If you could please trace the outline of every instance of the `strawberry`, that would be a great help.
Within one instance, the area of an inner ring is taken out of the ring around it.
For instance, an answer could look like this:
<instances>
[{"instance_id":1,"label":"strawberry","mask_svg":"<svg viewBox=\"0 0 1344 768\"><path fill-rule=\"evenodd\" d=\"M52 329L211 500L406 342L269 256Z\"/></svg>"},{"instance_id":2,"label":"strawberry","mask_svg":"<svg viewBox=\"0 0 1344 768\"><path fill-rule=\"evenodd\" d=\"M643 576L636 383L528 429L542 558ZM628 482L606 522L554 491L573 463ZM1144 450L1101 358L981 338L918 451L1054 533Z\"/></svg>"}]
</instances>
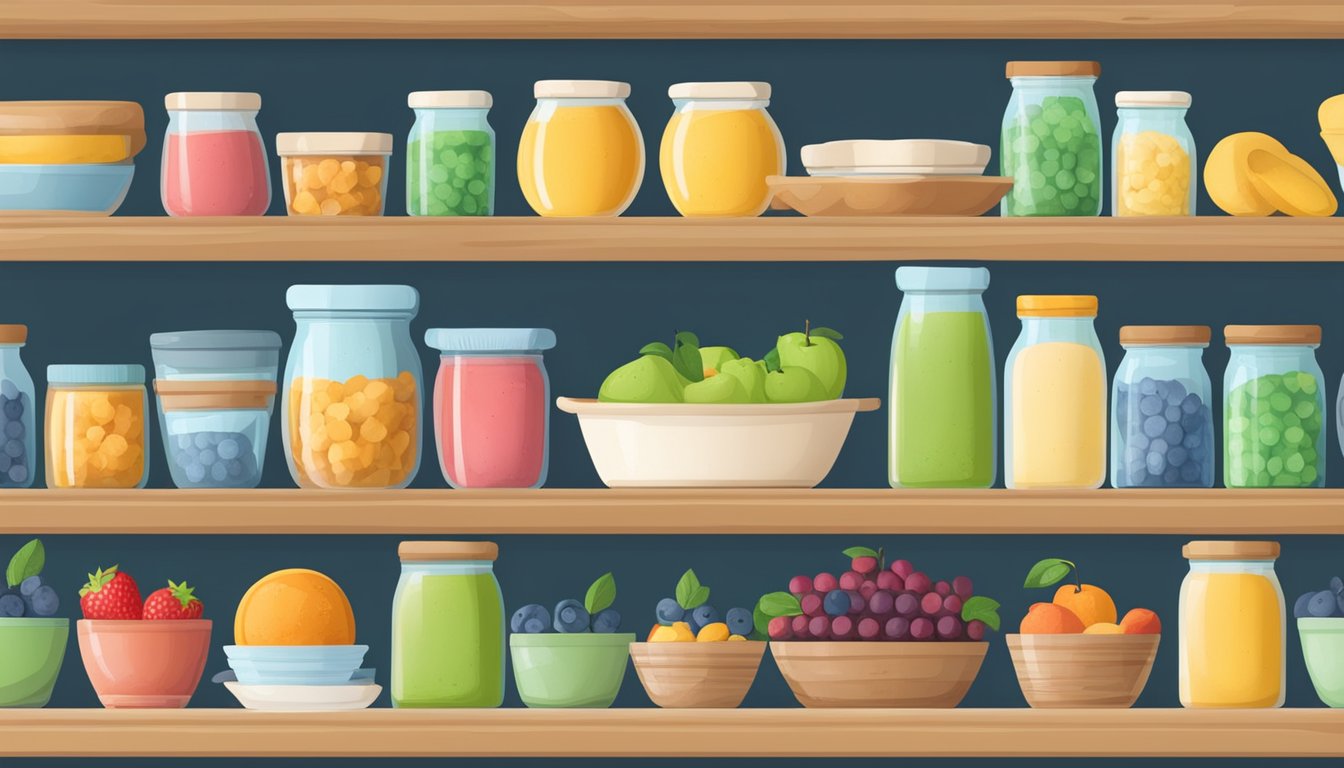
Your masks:
<instances>
[{"instance_id":1,"label":"strawberry","mask_svg":"<svg viewBox=\"0 0 1344 768\"><path fill-rule=\"evenodd\" d=\"M142 618L143 610L138 587L134 579L129 574L119 571L117 564L105 569L99 569L96 573L88 575L89 582L80 589L80 605L85 619L115 620L138 620Z\"/></svg>"},{"instance_id":2,"label":"strawberry","mask_svg":"<svg viewBox=\"0 0 1344 768\"><path fill-rule=\"evenodd\" d=\"M194 596L194 588L189 587L185 582L178 584L168 580L168 587L156 590L146 598L143 608L143 619L148 620L166 620L199 619L203 613L203 603Z\"/></svg>"}]
</instances>

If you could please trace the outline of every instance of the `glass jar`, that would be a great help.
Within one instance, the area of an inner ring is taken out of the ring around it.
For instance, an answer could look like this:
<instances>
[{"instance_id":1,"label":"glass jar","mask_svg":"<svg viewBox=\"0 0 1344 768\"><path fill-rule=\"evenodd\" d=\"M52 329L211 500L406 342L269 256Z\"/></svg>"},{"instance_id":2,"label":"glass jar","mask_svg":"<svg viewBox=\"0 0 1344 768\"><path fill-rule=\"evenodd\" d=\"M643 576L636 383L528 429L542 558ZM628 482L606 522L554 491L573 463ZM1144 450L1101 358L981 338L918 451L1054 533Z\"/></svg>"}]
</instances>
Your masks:
<instances>
[{"instance_id":1,"label":"glass jar","mask_svg":"<svg viewBox=\"0 0 1344 768\"><path fill-rule=\"evenodd\" d=\"M1179 607L1179 694L1182 705L1188 708L1274 708L1284 704L1286 667L1286 614L1284 596L1273 566L1280 550L1278 542L1258 541L1192 541L1183 547L1183 554L1190 562L1190 570L1181 584Z\"/></svg>"},{"instance_id":2,"label":"glass jar","mask_svg":"<svg viewBox=\"0 0 1344 768\"><path fill-rule=\"evenodd\" d=\"M15 324L0 324L0 488L29 488L34 482L34 459L36 455L36 426L34 416L35 389L33 379L22 362L20 351L27 341L28 326Z\"/></svg>"},{"instance_id":3,"label":"glass jar","mask_svg":"<svg viewBox=\"0 0 1344 768\"><path fill-rule=\"evenodd\" d=\"M288 215L313 216L381 216L384 212L388 162L393 148L393 136L385 133L319 133L279 133L276 138L277 152L281 158L282 178Z\"/></svg>"},{"instance_id":4,"label":"glass jar","mask_svg":"<svg viewBox=\"0 0 1344 768\"><path fill-rule=\"evenodd\" d=\"M296 333L287 361L282 400L282 437L289 469L295 482L303 488L370 489L406 487L415 476L420 463L422 371L419 356L410 338L410 322L418 312L418 292L406 285L294 285L287 291L287 302L295 317Z\"/></svg>"},{"instance_id":5,"label":"glass jar","mask_svg":"<svg viewBox=\"0 0 1344 768\"><path fill-rule=\"evenodd\" d=\"M454 488L538 488L545 483L548 467L548 441L551 388L541 352L555 347L555 332L538 328L504 329L459 329L437 328L426 331L425 343L442 354L435 385L433 410L436 442L444 479Z\"/></svg>"},{"instance_id":6,"label":"glass jar","mask_svg":"<svg viewBox=\"0 0 1344 768\"><path fill-rule=\"evenodd\" d=\"M1101 212L1102 166L1099 113L1093 86L1101 71L1098 62L1079 61L1009 61L1006 71L1014 89L1003 119L1000 150L1001 175L1013 177L1014 184L1001 203L1002 216L1096 216Z\"/></svg>"},{"instance_id":7,"label":"glass jar","mask_svg":"<svg viewBox=\"0 0 1344 768\"><path fill-rule=\"evenodd\" d=\"M1213 487L1215 447L1211 408L1211 381L1201 357L1210 340L1212 331L1206 326L1127 326L1120 328L1119 339L1126 352L1114 379L1111 433L1111 485L1116 488L1139 487Z\"/></svg>"},{"instance_id":8,"label":"glass jar","mask_svg":"<svg viewBox=\"0 0 1344 768\"><path fill-rule=\"evenodd\" d=\"M534 92L537 103L526 124L519 145L517 167L519 182L526 200L535 212L544 217L618 216L631 204L643 180L645 161L642 134L625 101L630 92L630 85L622 82L582 80L545 80L536 82Z\"/></svg>"},{"instance_id":9,"label":"glass jar","mask_svg":"<svg viewBox=\"0 0 1344 768\"><path fill-rule=\"evenodd\" d=\"M495 132L487 120L493 97L487 91L422 91L409 94L408 103L416 117L408 139L407 154L407 214L414 216L488 216L493 214L495 186Z\"/></svg>"},{"instance_id":10,"label":"glass jar","mask_svg":"<svg viewBox=\"0 0 1344 768\"><path fill-rule=\"evenodd\" d=\"M995 482L997 429L996 380L992 338L982 294L989 284L989 270L982 268L945 268L903 267L896 269L896 284L904 294L893 334L890 375L889 482L894 488L988 488Z\"/></svg>"},{"instance_id":11,"label":"glass jar","mask_svg":"<svg viewBox=\"0 0 1344 768\"><path fill-rule=\"evenodd\" d=\"M674 83L667 91L675 107L661 140L660 167L663 184L675 208L682 216L758 216L767 208L772 196L765 179L786 173L785 146L778 127L767 110L771 93L770 84L761 82Z\"/></svg>"},{"instance_id":12,"label":"glass jar","mask_svg":"<svg viewBox=\"0 0 1344 768\"><path fill-rule=\"evenodd\" d=\"M1018 296L1017 309L1023 328L1007 358L1005 376L1005 481L1008 488L1037 489L1087 489L1100 487L1106 475L1107 374L1103 354L1093 323L1097 310L1096 296L1026 296Z\"/></svg>"},{"instance_id":13,"label":"glass jar","mask_svg":"<svg viewBox=\"0 0 1344 768\"><path fill-rule=\"evenodd\" d=\"M207 331L154 333L150 339L156 372L154 387L158 402L161 434L173 482L179 488L256 488L260 483L276 386L280 337L272 331Z\"/></svg>"},{"instance_id":14,"label":"glass jar","mask_svg":"<svg viewBox=\"0 0 1344 768\"><path fill-rule=\"evenodd\" d=\"M422 542L402 542L398 549L402 571L394 594L392 623L391 697L394 708L492 708L502 705L504 693L504 602L492 566L498 555L498 546L490 542Z\"/></svg>"},{"instance_id":15,"label":"glass jar","mask_svg":"<svg viewBox=\"0 0 1344 768\"><path fill-rule=\"evenodd\" d=\"M1325 480L1326 405L1324 380L1314 352L1321 342L1320 325L1229 325L1223 330L1231 353L1224 379L1224 483L1226 487L1323 487Z\"/></svg>"},{"instance_id":16,"label":"glass jar","mask_svg":"<svg viewBox=\"0 0 1344 768\"><path fill-rule=\"evenodd\" d=\"M161 196L165 211L171 216L232 216L265 215L271 200L269 167L263 140L255 121L262 101L257 93L204 92L177 92L164 97L169 120L163 148Z\"/></svg>"},{"instance_id":17,"label":"glass jar","mask_svg":"<svg viewBox=\"0 0 1344 768\"><path fill-rule=\"evenodd\" d=\"M1192 100L1189 93L1177 91L1121 91L1115 97L1118 120L1112 143L1112 216L1194 216L1198 173L1194 138L1184 119Z\"/></svg>"},{"instance_id":18,"label":"glass jar","mask_svg":"<svg viewBox=\"0 0 1344 768\"><path fill-rule=\"evenodd\" d=\"M49 488L142 488L147 481L149 468L148 437L145 420L148 406L144 367L137 364L123 365L48 365L46 406L47 484Z\"/></svg>"}]
</instances>

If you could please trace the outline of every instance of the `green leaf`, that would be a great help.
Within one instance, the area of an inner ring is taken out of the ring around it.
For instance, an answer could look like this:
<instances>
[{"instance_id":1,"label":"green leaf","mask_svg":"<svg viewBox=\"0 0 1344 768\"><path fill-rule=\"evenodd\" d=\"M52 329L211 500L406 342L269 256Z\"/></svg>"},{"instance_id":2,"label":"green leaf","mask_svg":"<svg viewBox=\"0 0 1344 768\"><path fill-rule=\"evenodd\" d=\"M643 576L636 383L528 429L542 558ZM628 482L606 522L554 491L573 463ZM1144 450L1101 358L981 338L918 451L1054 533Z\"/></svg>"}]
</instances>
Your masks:
<instances>
[{"instance_id":1,"label":"green leaf","mask_svg":"<svg viewBox=\"0 0 1344 768\"><path fill-rule=\"evenodd\" d=\"M698 339L693 332L677 332L675 340L675 347L672 353L671 361L675 369L685 378L694 383L704 380L704 366L699 350Z\"/></svg>"},{"instance_id":2,"label":"green leaf","mask_svg":"<svg viewBox=\"0 0 1344 768\"><path fill-rule=\"evenodd\" d=\"M40 539L33 539L21 547L10 560L6 572L7 587L18 587L23 580L40 574L45 564L45 552L44 547Z\"/></svg>"},{"instance_id":3,"label":"green leaf","mask_svg":"<svg viewBox=\"0 0 1344 768\"><path fill-rule=\"evenodd\" d=\"M585 597L584 606L588 613L593 616L611 606L614 602L617 592L613 574L609 572L600 577L590 585Z\"/></svg>"},{"instance_id":4,"label":"green leaf","mask_svg":"<svg viewBox=\"0 0 1344 768\"><path fill-rule=\"evenodd\" d=\"M706 586L701 586L692 594L687 609L693 609L707 603L710 596L710 588Z\"/></svg>"},{"instance_id":5,"label":"green leaf","mask_svg":"<svg viewBox=\"0 0 1344 768\"><path fill-rule=\"evenodd\" d=\"M683 331L675 333L675 341L677 344L694 346L698 348L700 344L697 334L687 331Z\"/></svg>"},{"instance_id":6,"label":"green leaf","mask_svg":"<svg viewBox=\"0 0 1344 768\"><path fill-rule=\"evenodd\" d=\"M826 327L821 327L817 328L812 328L809 335L812 337L817 337L829 339L835 341L843 340L844 336L839 332L833 329Z\"/></svg>"},{"instance_id":7,"label":"green leaf","mask_svg":"<svg viewBox=\"0 0 1344 768\"><path fill-rule=\"evenodd\" d=\"M670 361L672 360L672 351L664 342L653 342L646 345L639 350L640 356L649 356L649 355L661 357Z\"/></svg>"},{"instance_id":8,"label":"green leaf","mask_svg":"<svg viewBox=\"0 0 1344 768\"><path fill-rule=\"evenodd\" d=\"M685 610L689 610L704 604L708 598L708 589L702 585L692 569L688 569L679 580L676 586L674 595L679 606Z\"/></svg>"},{"instance_id":9,"label":"green leaf","mask_svg":"<svg viewBox=\"0 0 1344 768\"><path fill-rule=\"evenodd\" d=\"M965 621L980 620L991 629L998 631L1000 627L1000 618L998 613L999 603L991 598L978 595L965 600L961 614L961 618Z\"/></svg>"},{"instance_id":10,"label":"green leaf","mask_svg":"<svg viewBox=\"0 0 1344 768\"><path fill-rule=\"evenodd\" d=\"M758 604L759 609L770 618L782 616L797 616L803 613L799 600L793 595L787 592L776 592L763 595Z\"/></svg>"},{"instance_id":11,"label":"green leaf","mask_svg":"<svg viewBox=\"0 0 1344 768\"><path fill-rule=\"evenodd\" d=\"M868 557L878 558L879 554L877 551L867 547L859 546L847 548L841 552L848 558Z\"/></svg>"},{"instance_id":12,"label":"green leaf","mask_svg":"<svg viewBox=\"0 0 1344 768\"><path fill-rule=\"evenodd\" d=\"M762 609L759 601L753 611L753 622L754 626L753 639L757 636L765 637L768 636L768 625L771 618Z\"/></svg>"},{"instance_id":13,"label":"green leaf","mask_svg":"<svg viewBox=\"0 0 1344 768\"><path fill-rule=\"evenodd\" d=\"M778 348L776 347L768 351L761 359L765 364L768 372L775 372L781 370L781 366Z\"/></svg>"},{"instance_id":14,"label":"green leaf","mask_svg":"<svg viewBox=\"0 0 1344 768\"><path fill-rule=\"evenodd\" d=\"M1070 561L1056 558L1048 558L1039 561L1031 568L1024 582L1024 588L1039 588L1051 586L1065 579L1072 569L1076 567L1074 563Z\"/></svg>"}]
</instances>

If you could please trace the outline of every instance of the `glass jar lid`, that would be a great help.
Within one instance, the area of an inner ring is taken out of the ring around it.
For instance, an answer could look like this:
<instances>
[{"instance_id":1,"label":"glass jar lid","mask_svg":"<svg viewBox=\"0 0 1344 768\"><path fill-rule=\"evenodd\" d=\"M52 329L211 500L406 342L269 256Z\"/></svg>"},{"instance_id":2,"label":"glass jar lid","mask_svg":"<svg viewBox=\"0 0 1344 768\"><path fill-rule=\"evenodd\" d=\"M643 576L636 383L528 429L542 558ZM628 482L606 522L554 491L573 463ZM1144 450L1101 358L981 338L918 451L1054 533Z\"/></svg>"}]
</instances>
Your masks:
<instances>
[{"instance_id":1,"label":"glass jar lid","mask_svg":"<svg viewBox=\"0 0 1344 768\"><path fill-rule=\"evenodd\" d=\"M1270 541L1191 541L1182 547L1182 556L1190 560L1208 560L1229 561L1252 560L1276 560L1280 553L1280 546L1278 542Z\"/></svg>"},{"instance_id":2,"label":"glass jar lid","mask_svg":"<svg viewBox=\"0 0 1344 768\"><path fill-rule=\"evenodd\" d=\"M494 561L498 559L498 546L495 542L433 541L404 541L398 545L398 557L405 562Z\"/></svg>"},{"instance_id":3,"label":"glass jar lid","mask_svg":"<svg viewBox=\"0 0 1344 768\"><path fill-rule=\"evenodd\" d=\"M1149 326L1123 326L1119 332L1119 340L1122 346L1207 346L1211 339L1211 330L1209 326L1192 325L1188 326L1167 325L1153 325Z\"/></svg>"},{"instance_id":4,"label":"glass jar lid","mask_svg":"<svg viewBox=\"0 0 1344 768\"><path fill-rule=\"evenodd\" d=\"M765 82L733 81L729 82L691 82L672 84L668 90L668 96L674 100L687 99L761 100L769 99L772 91L770 84Z\"/></svg>"},{"instance_id":5,"label":"glass jar lid","mask_svg":"<svg viewBox=\"0 0 1344 768\"><path fill-rule=\"evenodd\" d=\"M47 367L48 385L72 385L101 384L122 386L133 385L143 385L145 380L145 367L138 364L54 364Z\"/></svg>"},{"instance_id":6,"label":"glass jar lid","mask_svg":"<svg viewBox=\"0 0 1344 768\"><path fill-rule=\"evenodd\" d=\"M261 106L260 94L248 92L175 92L165 95L165 106L168 111L258 111Z\"/></svg>"},{"instance_id":7,"label":"glass jar lid","mask_svg":"<svg viewBox=\"0 0 1344 768\"><path fill-rule=\"evenodd\" d=\"M415 109L464 108L487 109L491 107L493 103L492 95L488 91L478 90L456 90L454 91L418 91L409 93L407 101L409 107Z\"/></svg>"},{"instance_id":8,"label":"glass jar lid","mask_svg":"<svg viewBox=\"0 0 1344 768\"><path fill-rule=\"evenodd\" d=\"M217 351L267 349L278 349L281 344L280 336L276 332L265 330L203 330L197 331L160 332L150 335L151 348L165 350L208 350Z\"/></svg>"},{"instance_id":9,"label":"glass jar lid","mask_svg":"<svg viewBox=\"0 0 1344 768\"><path fill-rule=\"evenodd\" d=\"M1119 91L1115 97L1115 105L1119 108L1189 108L1192 103L1192 97L1190 93L1182 91Z\"/></svg>"},{"instance_id":10,"label":"glass jar lid","mask_svg":"<svg viewBox=\"0 0 1344 768\"><path fill-rule=\"evenodd\" d=\"M476 328L472 329L432 328L426 331L424 339L427 345L445 354L462 353L470 354L475 353L534 352L552 349L556 343L556 336L552 330L543 328Z\"/></svg>"},{"instance_id":11,"label":"glass jar lid","mask_svg":"<svg viewBox=\"0 0 1344 768\"><path fill-rule=\"evenodd\" d=\"M1225 342L1229 345L1319 345L1322 337L1322 328L1318 325L1228 325L1224 327Z\"/></svg>"},{"instance_id":12,"label":"glass jar lid","mask_svg":"<svg viewBox=\"0 0 1344 768\"><path fill-rule=\"evenodd\" d=\"M393 148L393 138L391 134L362 132L308 132L304 133L277 133L276 138L277 153L283 156L327 155L390 155Z\"/></svg>"},{"instance_id":13,"label":"glass jar lid","mask_svg":"<svg viewBox=\"0 0 1344 768\"><path fill-rule=\"evenodd\" d=\"M26 343L28 332L27 326L22 324L0 324L0 344L22 344Z\"/></svg>"},{"instance_id":14,"label":"glass jar lid","mask_svg":"<svg viewBox=\"0 0 1344 768\"><path fill-rule=\"evenodd\" d=\"M286 295L287 306L293 311L354 311L377 312L405 312L415 314L418 310L419 295L415 288L407 285L294 285L289 288Z\"/></svg>"},{"instance_id":15,"label":"glass jar lid","mask_svg":"<svg viewBox=\"0 0 1344 768\"><path fill-rule=\"evenodd\" d=\"M544 98L609 98L624 99L630 95L631 87L628 83L615 81L593 80L539 80L534 85L534 97L539 99Z\"/></svg>"},{"instance_id":16,"label":"glass jar lid","mask_svg":"<svg viewBox=\"0 0 1344 768\"><path fill-rule=\"evenodd\" d=\"M1101 72L1100 62L1090 61L1008 61L1006 67L1006 77L1010 79L1016 77L1099 77Z\"/></svg>"},{"instance_id":17,"label":"glass jar lid","mask_svg":"<svg viewBox=\"0 0 1344 768\"><path fill-rule=\"evenodd\" d=\"M1086 295L1022 295L1017 298L1017 313L1019 317L1095 317L1098 309L1098 300L1096 296Z\"/></svg>"},{"instance_id":18,"label":"glass jar lid","mask_svg":"<svg viewBox=\"0 0 1344 768\"><path fill-rule=\"evenodd\" d=\"M949 292L984 291L989 287L990 277L988 269L981 267L968 268L954 267L919 267L903 266L896 270L895 277L898 288L903 291L932 292Z\"/></svg>"}]
</instances>

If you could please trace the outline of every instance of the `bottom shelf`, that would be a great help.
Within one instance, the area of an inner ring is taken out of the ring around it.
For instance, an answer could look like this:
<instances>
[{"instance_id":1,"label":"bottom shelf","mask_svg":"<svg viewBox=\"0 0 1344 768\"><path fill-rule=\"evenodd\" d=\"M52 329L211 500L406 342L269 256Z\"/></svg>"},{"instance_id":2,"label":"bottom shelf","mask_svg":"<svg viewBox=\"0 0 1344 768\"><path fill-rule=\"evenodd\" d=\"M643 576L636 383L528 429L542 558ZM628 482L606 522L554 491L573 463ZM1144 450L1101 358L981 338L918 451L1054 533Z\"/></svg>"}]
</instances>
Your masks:
<instances>
[{"instance_id":1,"label":"bottom shelf","mask_svg":"<svg viewBox=\"0 0 1344 768\"><path fill-rule=\"evenodd\" d=\"M703 757L1344 757L1344 709L1234 710L1133 709L1122 710L955 709L951 710L816 710L794 709L683 710L633 709L591 710L369 710L335 713L272 713L230 709L146 710L41 709L0 711L0 744L8 757L651 757L663 755Z\"/></svg>"}]
</instances>

